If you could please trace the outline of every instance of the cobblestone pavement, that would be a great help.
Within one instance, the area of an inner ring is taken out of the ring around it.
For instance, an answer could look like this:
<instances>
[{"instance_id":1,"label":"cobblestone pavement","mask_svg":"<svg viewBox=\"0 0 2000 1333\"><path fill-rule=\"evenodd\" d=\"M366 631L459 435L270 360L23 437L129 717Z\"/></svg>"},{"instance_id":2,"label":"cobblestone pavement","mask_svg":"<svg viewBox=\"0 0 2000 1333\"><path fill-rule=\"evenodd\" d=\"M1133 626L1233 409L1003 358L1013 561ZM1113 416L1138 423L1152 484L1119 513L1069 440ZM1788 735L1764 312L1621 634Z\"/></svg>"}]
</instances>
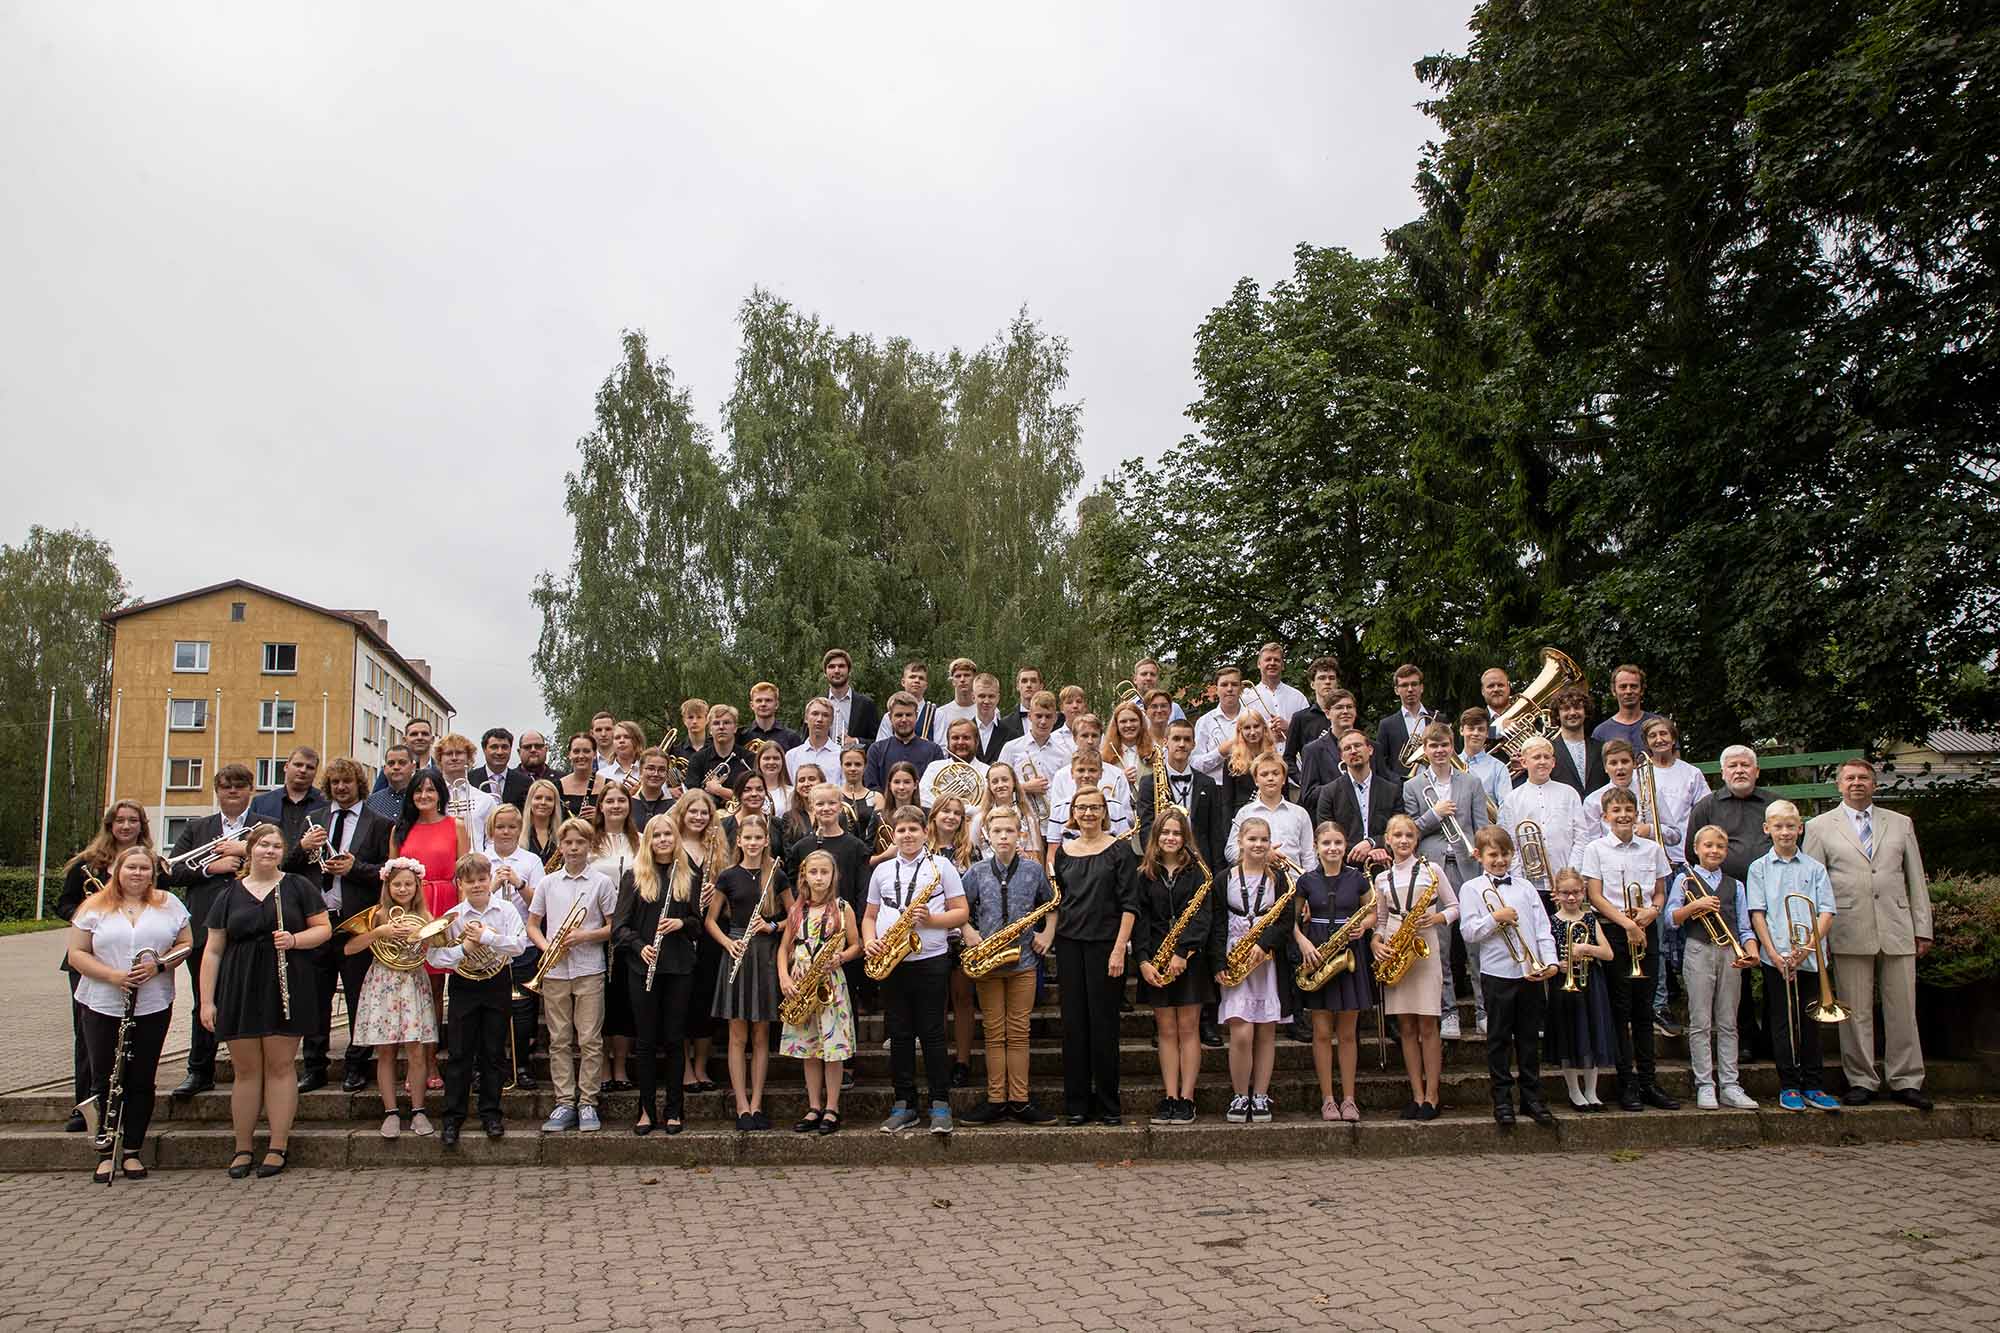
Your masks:
<instances>
[{"instance_id":1,"label":"cobblestone pavement","mask_svg":"<svg viewBox=\"0 0 2000 1333\"><path fill-rule=\"evenodd\" d=\"M4 1020L0 1020L0 1094L43 1085L66 1077L71 1065L72 1034L69 1012L63 1001L64 979L58 968L66 946L66 928L0 937L0 999L4 999ZM163 1086L170 1087L182 1077L192 1008L185 979L177 976L175 1012L162 1063Z\"/></svg>"},{"instance_id":2,"label":"cobblestone pavement","mask_svg":"<svg viewBox=\"0 0 2000 1333\"><path fill-rule=\"evenodd\" d=\"M883 1168L295 1171L276 1181L228 1181L219 1170L95 1188L81 1175L0 1177L0 1202L17 1236L0 1327L343 1330L600 1330L626 1328L1088 1329L1154 1327L1233 1331L1311 1326L1363 1329L2000 1328L2000 1145L1973 1140L1822 1149L1452 1157L1383 1162ZM473 1257L446 1259L461 1234Z\"/></svg>"}]
</instances>

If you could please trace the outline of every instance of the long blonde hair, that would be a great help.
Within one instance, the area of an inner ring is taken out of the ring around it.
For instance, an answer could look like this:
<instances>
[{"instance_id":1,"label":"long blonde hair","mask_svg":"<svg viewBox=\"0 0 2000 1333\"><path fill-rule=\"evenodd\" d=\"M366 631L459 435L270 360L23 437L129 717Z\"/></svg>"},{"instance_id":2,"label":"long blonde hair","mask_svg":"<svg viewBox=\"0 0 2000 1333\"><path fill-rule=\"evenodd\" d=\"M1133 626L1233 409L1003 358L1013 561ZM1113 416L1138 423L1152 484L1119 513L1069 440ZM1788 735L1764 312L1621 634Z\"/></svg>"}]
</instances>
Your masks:
<instances>
[{"instance_id":1,"label":"long blonde hair","mask_svg":"<svg viewBox=\"0 0 2000 1333\"><path fill-rule=\"evenodd\" d=\"M535 826L532 810L533 798L538 791L546 788L550 794L552 804L548 819L546 840L537 845L552 850L556 842L557 832L564 817L560 788L553 780L543 778L533 781L523 801L522 809L523 829L521 841L524 847L535 842L540 832Z\"/></svg>"},{"instance_id":2,"label":"long blonde hair","mask_svg":"<svg viewBox=\"0 0 2000 1333\"><path fill-rule=\"evenodd\" d=\"M1136 702L1128 699L1117 704L1112 711L1100 749L1102 758L1108 766L1123 767L1123 743L1118 731L1118 720L1121 714L1129 712L1138 718L1139 733L1135 748L1142 765L1150 765L1153 756L1154 744L1144 712Z\"/></svg>"},{"instance_id":3,"label":"long blonde hair","mask_svg":"<svg viewBox=\"0 0 2000 1333\"><path fill-rule=\"evenodd\" d=\"M1267 753L1276 753L1268 720L1263 713L1253 709L1246 709L1239 717L1235 730L1236 743L1232 747L1229 762L1230 772L1240 776L1252 773L1256 759ZM1262 742L1254 751L1243 742L1242 735L1243 723L1254 716L1263 734Z\"/></svg>"},{"instance_id":4,"label":"long blonde hair","mask_svg":"<svg viewBox=\"0 0 2000 1333\"><path fill-rule=\"evenodd\" d=\"M931 851L946 853L961 872L969 867L972 857L972 843L970 833L970 819L962 799L954 796L945 796L938 799L931 812L927 828L927 845ZM937 817L948 805L956 806L959 814L958 827L948 847L939 845Z\"/></svg>"},{"instance_id":5,"label":"long blonde hair","mask_svg":"<svg viewBox=\"0 0 2000 1333\"><path fill-rule=\"evenodd\" d=\"M1005 769L1010 780L1011 803L997 808L1011 810L1018 818L1022 847L1038 848L1042 845L1041 826L1020 787L1020 779L1012 765L1003 761L997 761L989 767L974 813L977 817L983 838L986 824L995 807L992 789L993 773Z\"/></svg>"},{"instance_id":6,"label":"long blonde hair","mask_svg":"<svg viewBox=\"0 0 2000 1333\"><path fill-rule=\"evenodd\" d=\"M669 872L674 902L687 903L692 891L686 874L676 874L685 864L685 859L680 853L680 831L673 818L672 811L656 813L645 825L640 846L631 869L639 898L649 904L659 901L661 891L661 879L652 846L652 836L656 830L671 831L675 837L674 860Z\"/></svg>"},{"instance_id":7,"label":"long blonde hair","mask_svg":"<svg viewBox=\"0 0 2000 1333\"><path fill-rule=\"evenodd\" d=\"M691 837L685 826L686 811L697 802L704 805L710 814L709 823L698 841L703 849L702 867L709 883L719 876L726 848L721 822L712 799L703 789L695 788L685 792L665 814L673 820L680 843L671 879L674 900L680 902L689 901L693 870L687 850Z\"/></svg>"},{"instance_id":8,"label":"long blonde hair","mask_svg":"<svg viewBox=\"0 0 2000 1333\"><path fill-rule=\"evenodd\" d=\"M802 929L805 916L810 910L807 870L813 865L823 863L830 869L827 901L821 905L822 935L828 935L840 927L843 901L840 895L839 868L832 855L822 849L811 852L800 863L794 901L788 915L788 921L794 930Z\"/></svg>"}]
</instances>

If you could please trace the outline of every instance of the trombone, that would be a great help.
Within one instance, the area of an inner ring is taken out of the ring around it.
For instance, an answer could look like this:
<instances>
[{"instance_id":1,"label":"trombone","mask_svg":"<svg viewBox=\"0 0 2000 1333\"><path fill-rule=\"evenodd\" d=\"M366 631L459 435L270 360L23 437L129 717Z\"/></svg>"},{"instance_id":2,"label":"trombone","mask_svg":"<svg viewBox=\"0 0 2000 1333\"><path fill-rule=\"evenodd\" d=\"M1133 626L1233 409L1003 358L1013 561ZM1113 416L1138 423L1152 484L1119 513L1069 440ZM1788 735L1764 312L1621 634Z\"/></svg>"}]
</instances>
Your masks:
<instances>
[{"instance_id":1,"label":"trombone","mask_svg":"<svg viewBox=\"0 0 2000 1333\"><path fill-rule=\"evenodd\" d=\"M1499 926L1501 938L1510 958L1527 974L1539 973L1544 965L1535 954L1529 939L1521 930L1517 922ZM1489 916L1507 903L1489 882L1481 889L1482 899Z\"/></svg>"},{"instance_id":2,"label":"trombone","mask_svg":"<svg viewBox=\"0 0 2000 1333\"><path fill-rule=\"evenodd\" d=\"M1808 1004L1805 1011L1818 1022L1829 1024L1845 1021L1848 1015L1835 998L1830 977L1828 956L1824 939L1817 930L1816 905L1806 894L1788 893L1784 899L1790 948L1793 953L1809 951L1813 954L1819 983L1819 999ZM1797 1000L1797 982L1795 970L1787 978L1788 997L1795 1007ZM1803 924L1794 913L1793 902L1803 903L1806 914Z\"/></svg>"},{"instance_id":3,"label":"trombone","mask_svg":"<svg viewBox=\"0 0 2000 1333\"><path fill-rule=\"evenodd\" d=\"M1635 882L1626 881L1621 886L1621 905L1623 913L1630 919L1640 908L1640 886ZM1643 962L1648 948L1643 939L1631 948L1631 968L1628 979L1642 979L1644 975Z\"/></svg>"}]
</instances>

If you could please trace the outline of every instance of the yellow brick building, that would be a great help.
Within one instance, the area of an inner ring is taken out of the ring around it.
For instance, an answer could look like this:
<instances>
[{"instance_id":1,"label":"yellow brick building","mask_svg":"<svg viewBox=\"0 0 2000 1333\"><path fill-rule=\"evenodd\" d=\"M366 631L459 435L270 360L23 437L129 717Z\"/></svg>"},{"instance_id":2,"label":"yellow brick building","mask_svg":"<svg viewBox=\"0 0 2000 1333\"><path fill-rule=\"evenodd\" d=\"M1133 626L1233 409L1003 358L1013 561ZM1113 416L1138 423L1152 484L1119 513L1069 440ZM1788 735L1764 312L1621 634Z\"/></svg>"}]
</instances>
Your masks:
<instances>
[{"instance_id":1,"label":"yellow brick building","mask_svg":"<svg viewBox=\"0 0 2000 1333\"><path fill-rule=\"evenodd\" d=\"M169 846L187 821L214 812L213 777L220 765L242 761L255 771L259 790L282 784L283 761L296 745L310 745L326 756L352 755L372 774L412 718L425 719L439 735L448 730L453 707L431 682L428 663L401 655L388 641L388 626L375 611L330 610L240 579L116 610L109 615L111 707L106 770L108 799L131 799L147 807L159 845Z\"/></svg>"}]
</instances>

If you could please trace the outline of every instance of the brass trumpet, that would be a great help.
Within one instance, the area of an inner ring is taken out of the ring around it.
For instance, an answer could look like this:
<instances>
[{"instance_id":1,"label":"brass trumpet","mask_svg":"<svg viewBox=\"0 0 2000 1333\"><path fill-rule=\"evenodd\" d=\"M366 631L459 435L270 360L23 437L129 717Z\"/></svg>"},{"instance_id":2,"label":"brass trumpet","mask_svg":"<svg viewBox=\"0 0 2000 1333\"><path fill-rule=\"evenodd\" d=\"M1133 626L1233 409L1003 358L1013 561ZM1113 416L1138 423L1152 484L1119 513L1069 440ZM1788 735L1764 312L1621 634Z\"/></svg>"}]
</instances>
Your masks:
<instances>
[{"instance_id":1,"label":"brass trumpet","mask_svg":"<svg viewBox=\"0 0 2000 1333\"><path fill-rule=\"evenodd\" d=\"M1640 886L1632 881L1621 884L1621 908L1628 918L1633 917L1640 908ZM1631 962L1630 979L1641 979L1644 975L1643 963L1647 950L1643 937L1639 943L1631 947Z\"/></svg>"},{"instance_id":2,"label":"brass trumpet","mask_svg":"<svg viewBox=\"0 0 2000 1333\"><path fill-rule=\"evenodd\" d=\"M1687 902L1717 901L1717 907L1696 913L1695 917L1703 926L1712 944L1718 947L1729 947L1739 963L1746 957L1735 931L1728 928L1721 918L1719 899L1690 869L1684 873L1683 892Z\"/></svg>"},{"instance_id":3,"label":"brass trumpet","mask_svg":"<svg viewBox=\"0 0 2000 1333\"><path fill-rule=\"evenodd\" d=\"M1499 926L1501 938L1511 960L1521 967L1525 973L1541 972L1543 965L1533 951L1532 944L1516 922ZM1488 883L1481 889L1482 899L1489 915L1506 905L1503 897Z\"/></svg>"},{"instance_id":4,"label":"brass trumpet","mask_svg":"<svg viewBox=\"0 0 2000 1333\"><path fill-rule=\"evenodd\" d=\"M523 984L523 989L538 995L551 967L564 956L572 945L574 934L580 929L587 913L590 899L586 894L578 897L549 941L534 975Z\"/></svg>"}]
</instances>

